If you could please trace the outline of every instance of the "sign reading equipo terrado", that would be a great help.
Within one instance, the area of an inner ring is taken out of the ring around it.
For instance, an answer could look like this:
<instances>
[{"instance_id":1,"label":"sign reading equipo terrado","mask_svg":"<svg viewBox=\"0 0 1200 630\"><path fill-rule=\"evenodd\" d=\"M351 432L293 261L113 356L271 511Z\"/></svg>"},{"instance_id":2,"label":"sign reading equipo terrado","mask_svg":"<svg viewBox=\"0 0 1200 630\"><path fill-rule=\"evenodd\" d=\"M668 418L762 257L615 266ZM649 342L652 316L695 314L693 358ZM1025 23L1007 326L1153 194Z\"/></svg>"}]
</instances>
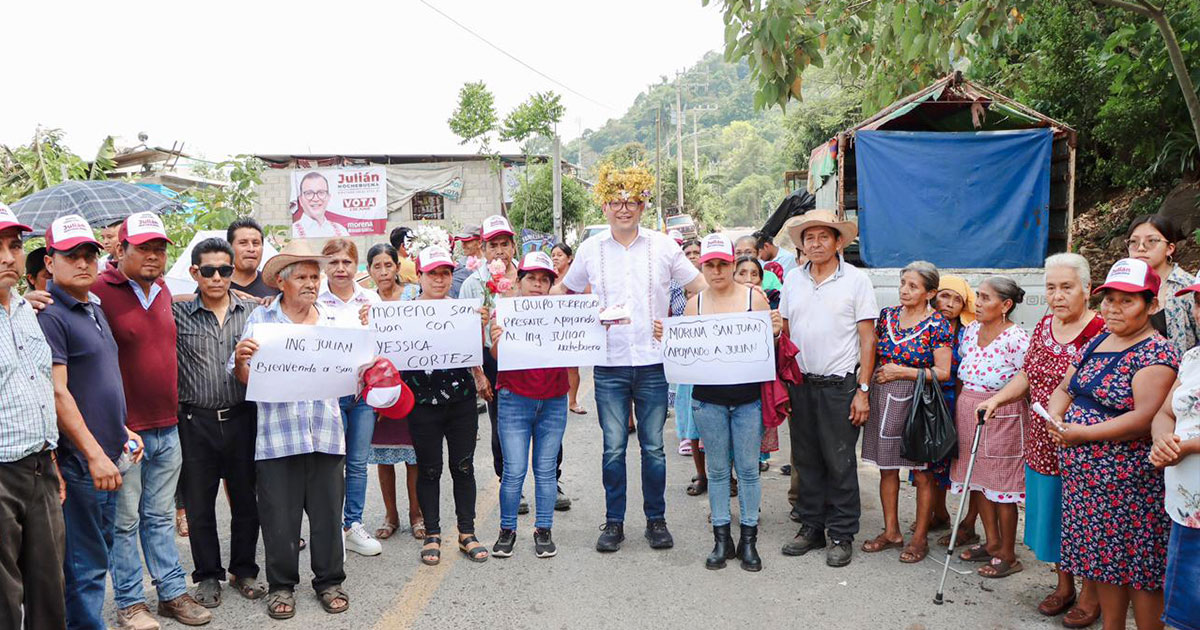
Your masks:
<instances>
[{"instance_id":1,"label":"sign reading equipo terrado","mask_svg":"<svg viewBox=\"0 0 1200 630\"><path fill-rule=\"evenodd\" d=\"M600 305L598 296L580 295L576 296L549 296L500 298L496 300L497 323L504 330L498 348L499 370L591 366L604 362L607 350L605 329L599 322Z\"/></svg>"},{"instance_id":2,"label":"sign reading equipo terrado","mask_svg":"<svg viewBox=\"0 0 1200 630\"><path fill-rule=\"evenodd\" d=\"M379 303L371 306L369 320L374 336L375 354L389 359L399 371L447 369L479 366L483 364L482 349L482 328L479 310L481 303L477 300L438 299Z\"/></svg>"},{"instance_id":3,"label":"sign reading equipo terrado","mask_svg":"<svg viewBox=\"0 0 1200 630\"><path fill-rule=\"evenodd\" d=\"M252 336L260 346L249 362L248 400L262 402L287 402L333 398L356 393L358 389L358 367L370 362L373 354L370 331L363 329L340 328L308 325L261 323L253 326Z\"/></svg>"},{"instance_id":4,"label":"sign reading equipo terrado","mask_svg":"<svg viewBox=\"0 0 1200 630\"><path fill-rule=\"evenodd\" d=\"M387 182L385 166L370 166L329 169L301 169L292 172L289 202L293 236L299 238L323 238L384 233L387 219Z\"/></svg>"},{"instance_id":5,"label":"sign reading equipo terrado","mask_svg":"<svg viewBox=\"0 0 1200 630\"><path fill-rule=\"evenodd\" d=\"M663 322L663 355L665 374L668 382L700 385L729 385L770 381L775 379L774 341L769 311L746 312L666 318Z\"/></svg>"}]
</instances>

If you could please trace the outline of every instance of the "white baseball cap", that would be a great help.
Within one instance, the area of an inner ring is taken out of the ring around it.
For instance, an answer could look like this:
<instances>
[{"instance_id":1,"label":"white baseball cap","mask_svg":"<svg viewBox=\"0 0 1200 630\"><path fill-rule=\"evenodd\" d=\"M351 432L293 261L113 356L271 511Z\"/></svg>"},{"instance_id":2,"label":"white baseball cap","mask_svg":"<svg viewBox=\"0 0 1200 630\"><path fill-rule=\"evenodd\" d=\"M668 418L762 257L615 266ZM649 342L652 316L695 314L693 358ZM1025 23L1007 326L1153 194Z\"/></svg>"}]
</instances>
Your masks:
<instances>
[{"instance_id":1,"label":"white baseball cap","mask_svg":"<svg viewBox=\"0 0 1200 630\"><path fill-rule=\"evenodd\" d=\"M420 272L425 273L441 266L448 266L452 269L457 266L446 249L440 246L429 246L422 250L418 256L418 267Z\"/></svg>"},{"instance_id":2,"label":"white baseball cap","mask_svg":"<svg viewBox=\"0 0 1200 630\"><path fill-rule=\"evenodd\" d=\"M54 220L45 234L47 249L62 252L67 252L82 244L93 244L98 250L102 249L101 245L94 237L91 227L83 217L75 214L61 216Z\"/></svg>"},{"instance_id":3,"label":"white baseball cap","mask_svg":"<svg viewBox=\"0 0 1200 630\"><path fill-rule=\"evenodd\" d=\"M543 271L548 273L557 278L557 276L550 258L545 252L539 250L527 253L522 260L518 268L519 271L529 272L534 271Z\"/></svg>"},{"instance_id":4,"label":"white baseball cap","mask_svg":"<svg viewBox=\"0 0 1200 630\"><path fill-rule=\"evenodd\" d=\"M493 215L484 219L481 226L481 230L482 240L487 241L497 236L506 234L512 236L515 234L509 222L504 216L498 215Z\"/></svg>"},{"instance_id":5,"label":"white baseball cap","mask_svg":"<svg viewBox=\"0 0 1200 630\"><path fill-rule=\"evenodd\" d=\"M1126 258L1117 261L1110 269L1106 278L1105 283L1094 290L1093 295L1109 289L1130 293L1139 293L1145 291L1151 291L1157 295L1161 285L1161 280L1157 273L1144 261L1131 258Z\"/></svg>"},{"instance_id":6,"label":"white baseball cap","mask_svg":"<svg viewBox=\"0 0 1200 630\"><path fill-rule=\"evenodd\" d=\"M15 227L22 231L28 232L33 230L29 226L24 224L19 221L11 209L3 203L0 203L0 230L4 230L10 228Z\"/></svg>"},{"instance_id":7,"label":"white baseball cap","mask_svg":"<svg viewBox=\"0 0 1200 630\"><path fill-rule=\"evenodd\" d=\"M715 259L731 262L735 260L733 244L730 239L723 234L719 233L715 233L709 235L704 238L701 244L701 249L700 262L703 263Z\"/></svg>"},{"instance_id":8,"label":"white baseball cap","mask_svg":"<svg viewBox=\"0 0 1200 630\"><path fill-rule=\"evenodd\" d=\"M160 239L172 243L166 233L165 227L160 217L152 212L139 212L128 217L121 225L119 232L119 241L137 245L153 240Z\"/></svg>"}]
</instances>

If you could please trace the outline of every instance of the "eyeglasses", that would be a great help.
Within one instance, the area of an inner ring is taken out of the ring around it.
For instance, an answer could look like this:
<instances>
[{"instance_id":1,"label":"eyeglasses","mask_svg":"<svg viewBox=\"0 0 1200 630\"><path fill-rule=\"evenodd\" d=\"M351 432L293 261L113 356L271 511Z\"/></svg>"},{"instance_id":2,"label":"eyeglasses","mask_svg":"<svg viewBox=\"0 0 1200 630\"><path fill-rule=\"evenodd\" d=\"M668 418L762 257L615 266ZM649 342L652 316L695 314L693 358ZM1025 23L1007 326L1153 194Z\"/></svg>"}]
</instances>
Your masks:
<instances>
[{"instance_id":1,"label":"eyeglasses","mask_svg":"<svg viewBox=\"0 0 1200 630\"><path fill-rule=\"evenodd\" d=\"M227 278L231 277L234 271L234 267L231 265L223 265L217 266L205 265L198 268L200 275L205 278L212 278L214 274L219 274L221 278Z\"/></svg>"},{"instance_id":2,"label":"eyeglasses","mask_svg":"<svg viewBox=\"0 0 1200 630\"><path fill-rule=\"evenodd\" d=\"M1166 242L1166 240L1158 237L1151 237L1147 238L1129 238L1126 242L1127 248L1130 250L1140 249L1148 251L1157 247L1158 245Z\"/></svg>"},{"instance_id":3,"label":"eyeglasses","mask_svg":"<svg viewBox=\"0 0 1200 630\"><path fill-rule=\"evenodd\" d=\"M631 208L636 209L640 206L641 202L629 200L624 200L620 201L613 201L609 203L613 210L627 209Z\"/></svg>"},{"instance_id":4,"label":"eyeglasses","mask_svg":"<svg viewBox=\"0 0 1200 630\"><path fill-rule=\"evenodd\" d=\"M329 191L325 190L319 190L313 191L302 191L301 196L305 201L322 200L328 199L329 195Z\"/></svg>"}]
</instances>

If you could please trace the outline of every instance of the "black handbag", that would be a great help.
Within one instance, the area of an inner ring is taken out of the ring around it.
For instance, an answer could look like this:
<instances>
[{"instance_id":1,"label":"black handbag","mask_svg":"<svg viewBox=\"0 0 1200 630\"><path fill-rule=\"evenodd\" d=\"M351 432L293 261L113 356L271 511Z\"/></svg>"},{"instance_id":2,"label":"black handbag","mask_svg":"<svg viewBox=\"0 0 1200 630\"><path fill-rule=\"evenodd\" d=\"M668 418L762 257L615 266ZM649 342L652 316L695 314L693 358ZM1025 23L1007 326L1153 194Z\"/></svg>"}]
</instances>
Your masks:
<instances>
[{"instance_id":1,"label":"black handbag","mask_svg":"<svg viewBox=\"0 0 1200 630\"><path fill-rule=\"evenodd\" d=\"M953 416L945 400L935 374L931 380L926 380L926 368L919 369L908 417L903 431L901 443L901 456L910 461L924 463L935 463L958 450L958 436Z\"/></svg>"}]
</instances>

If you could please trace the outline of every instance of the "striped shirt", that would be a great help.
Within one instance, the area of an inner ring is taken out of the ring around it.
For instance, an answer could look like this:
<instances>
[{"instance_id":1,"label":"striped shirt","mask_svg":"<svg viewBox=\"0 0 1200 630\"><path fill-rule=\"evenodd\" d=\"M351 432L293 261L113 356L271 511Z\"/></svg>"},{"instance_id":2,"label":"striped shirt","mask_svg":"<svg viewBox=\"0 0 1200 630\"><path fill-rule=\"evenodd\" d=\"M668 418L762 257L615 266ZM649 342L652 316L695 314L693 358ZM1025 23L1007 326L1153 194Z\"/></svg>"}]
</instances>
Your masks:
<instances>
[{"instance_id":1,"label":"striped shirt","mask_svg":"<svg viewBox=\"0 0 1200 630\"><path fill-rule=\"evenodd\" d=\"M209 409L227 409L245 401L245 385L224 369L226 365L256 303L231 296L224 323L218 323L216 315L204 304L200 295L191 301L174 303L172 307L177 329L179 403Z\"/></svg>"},{"instance_id":2,"label":"striped shirt","mask_svg":"<svg viewBox=\"0 0 1200 630\"><path fill-rule=\"evenodd\" d=\"M58 435L51 369L51 350L28 301L10 292L10 311L0 307L0 463L14 462L44 449L57 447Z\"/></svg>"},{"instance_id":3,"label":"striped shirt","mask_svg":"<svg viewBox=\"0 0 1200 630\"><path fill-rule=\"evenodd\" d=\"M342 419L338 397L320 400L280 403L257 402L258 418L255 460L259 461L316 452L337 455L345 455L345 443ZM250 314L241 339L252 338L254 325L258 323L295 323L281 311L282 298L276 300L269 306L256 309ZM316 304L318 312L318 325L333 326L337 319ZM228 360L226 369L232 375L235 363L232 354Z\"/></svg>"}]
</instances>

